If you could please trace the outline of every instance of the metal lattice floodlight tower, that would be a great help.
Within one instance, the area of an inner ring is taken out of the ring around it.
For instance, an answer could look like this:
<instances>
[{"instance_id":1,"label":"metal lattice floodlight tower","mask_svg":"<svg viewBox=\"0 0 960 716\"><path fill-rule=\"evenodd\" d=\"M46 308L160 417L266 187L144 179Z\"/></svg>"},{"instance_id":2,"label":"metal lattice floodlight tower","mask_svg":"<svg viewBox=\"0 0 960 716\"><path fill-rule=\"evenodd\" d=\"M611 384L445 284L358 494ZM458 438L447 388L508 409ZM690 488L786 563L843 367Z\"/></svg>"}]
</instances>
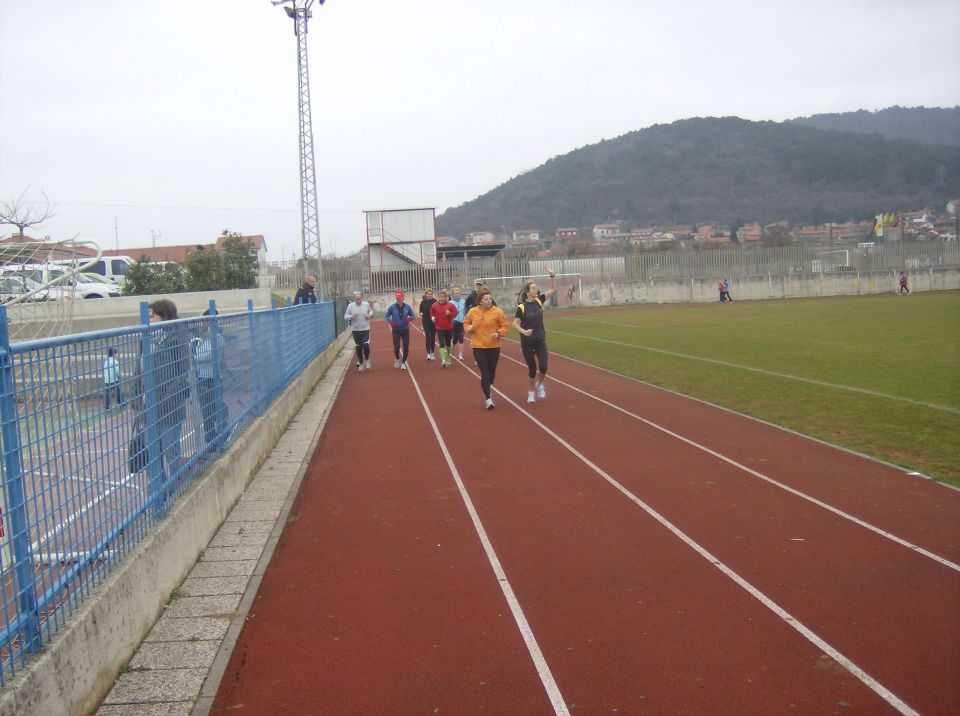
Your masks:
<instances>
[{"instance_id":1,"label":"metal lattice floodlight tower","mask_svg":"<svg viewBox=\"0 0 960 716\"><path fill-rule=\"evenodd\" d=\"M298 56L299 134L300 153L299 157L302 231L302 253L305 267L309 267L309 261L315 258L319 293L326 296L322 265L318 218L318 209L311 111L308 62L307 55L307 35L308 21L312 14L311 8L315 1L322 5L326 0L272 0L273 5L283 5L286 13L294 22Z\"/></svg>"}]
</instances>

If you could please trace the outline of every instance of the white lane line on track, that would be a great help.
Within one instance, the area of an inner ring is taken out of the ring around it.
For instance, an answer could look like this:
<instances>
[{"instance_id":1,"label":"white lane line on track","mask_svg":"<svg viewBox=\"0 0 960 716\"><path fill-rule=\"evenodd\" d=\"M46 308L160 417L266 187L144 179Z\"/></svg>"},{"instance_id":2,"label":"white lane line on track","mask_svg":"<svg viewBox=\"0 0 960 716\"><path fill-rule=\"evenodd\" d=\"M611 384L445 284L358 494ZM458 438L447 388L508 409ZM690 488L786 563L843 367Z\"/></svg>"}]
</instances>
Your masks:
<instances>
[{"instance_id":1,"label":"white lane line on track","mask_svg":"<svg viewBox=\"0 0 960 716\"><path fill-rule=\"evenodd\" d=\"M699 361L750 372L841 390L902 402L954 414L960 414L960 409L954 408L861 388L812 379L710 358L682 353L636 344L571 333L551 328L551 332L575 338L594 341L677 357L685 359ZM603 325L617 326L621 328L632 328L621 324L613 324L607 323ZM586 320L567 317L563 320Z\"/></svg>"},{"instance_id":2,"label":"white lane line on track","mask_svg":"<svg viewBox=\"0 0 960 716\"><path fill-rule=\"evenodd\" d=\"M725 575L835 661L904 716L921 716L917 712L856 664L798 620L694 540L621 484L557 434L540 422L538 418L520 406L500 390L494 387L495 391L506 401L606 481ZM477 376L473 370L464 366L468 371Z\"/></svg>"},{"instance_id":3,"label":"white lane line on track","mask_svg":"<svg viewBox=\"0 0 960 716\"><path fill-rule=\"evenodd\" d=\"M856 517L803 492L778 481L696 442L608 401L552 376L547 376L553 381L616 410L674 438L723 461L730 465L813 504L857 525L953 570L960 572L960 565ZM524 366L526 365L510 356L504 356L509 360Z\"/></svg>"},{"instance_id":4,"label":"white lane line on track","mask_svg":"<svg viewBox=\"0 0 960 716\"><path fill-rule=\"evenodd\" d=\"M569 716L569 712L564 700L515 594L469 495L422 392L414 375L414 370L410 368L408 373L463 501L502 591L554 710L558 716Z\"/></svg>"}]
</instances>

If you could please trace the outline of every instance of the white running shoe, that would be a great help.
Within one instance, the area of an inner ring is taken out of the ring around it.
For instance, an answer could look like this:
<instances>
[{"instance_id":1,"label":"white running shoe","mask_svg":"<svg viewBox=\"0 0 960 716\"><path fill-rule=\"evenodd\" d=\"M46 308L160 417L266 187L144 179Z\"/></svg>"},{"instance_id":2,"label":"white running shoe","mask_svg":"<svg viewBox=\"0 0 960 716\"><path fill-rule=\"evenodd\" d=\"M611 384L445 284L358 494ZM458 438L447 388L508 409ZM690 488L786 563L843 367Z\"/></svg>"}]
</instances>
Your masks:
<instances>
[{"instance_id":1,"label":"white running shoe","mask_svg":"<svg viewBox=\"0 0 960 716\"><path fill-rule=\"evenodd\" d=\"M368 360L366 360L364 366L366 371L367 369L367 371L371 370L371 362Z\"/></svg>"},{"instance_id":2,"label":"white running shoe","mask_svg":"<svg viewBox=\"0 0 960 716\"><path fill-rule=\"evenodd\" d=\"M546 397L546 391L544 386L542 383L538 386L537 393L538 397L541 399L545 399Z\"/></svg>"},{"instance_id":3,"label":"white running shoe","mask_svg":"<svg viewBox=\"0 0 960 716\"><path fill-rule=\"evenodd\" d=\"M460 352L458 358L461 362L462 361L464 360L462 352Z\"/></svg>"},{"instance_id":4,"label":"white running shoe","mask_svg":"<svg viewBox=\"0 0 960 716\"><path fill-rule=\"evenodd\" d=\"M532 391L528 391L527 403L535 403L536 401L535 397L535 393Z\"/></svg>"},{"instance_id":5,"label":"white running shoe","mask_svg":"<svg viewBox=\"0 0 960 716\"><path fill-rule=\"evenodd\" d=\"M398 359L394 361L394 368L399 368L400 366L400 362Z\"/></svg>"},{"instance_id":6,"label":"white running shoe","mask_svg":"<svg viewBox=\"0 0 960 716\"><path fill-rule=\"evenodd\" d=\"M363 372L364 368L365 367L361 364L357 365L357 371L359 372Z\"/></svg>"},{"instance_id":7,"label":"white running shoe","mask_svg":"<svg viewBox=\"0 0 960 716\"><path fill-rule=\"evenodd\" d=\"M432 361L434 360L434 356L432 353L428 353L426 357L428 361Z\"/></svg>"},{"instance_id":8,"label":"white running shoe","mask_svg":"<svg viewBox=\"0 0 960 716\"><path fill-rule=\"evenodd\" d=\"M492 399L486 399L485 406L486 410L492 410L496 407L495 406L493 402Z\"/></svg>"},{"instance_id":9,"label":"white running shoe","mask_svg":"<svg viewBox=\"0 0 960 716\"><path fill-rule=\"evenodd\" d=\"M401 364L400 368L405 371L408 370L408 367L406 362L405 362Z\"/></svg>"}]
</instances>

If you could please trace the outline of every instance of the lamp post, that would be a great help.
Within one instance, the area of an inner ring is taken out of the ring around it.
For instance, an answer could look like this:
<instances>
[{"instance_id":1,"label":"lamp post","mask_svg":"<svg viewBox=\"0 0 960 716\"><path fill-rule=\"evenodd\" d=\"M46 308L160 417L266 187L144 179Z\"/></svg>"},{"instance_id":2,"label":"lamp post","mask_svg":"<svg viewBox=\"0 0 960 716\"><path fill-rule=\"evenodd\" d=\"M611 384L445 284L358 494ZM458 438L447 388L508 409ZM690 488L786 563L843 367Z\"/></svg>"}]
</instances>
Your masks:
<instances>
[{"instance_id":1,"label":"lamp post","mask_svg":"<svg viewBox=\"0 0 960 716\"><path fill-rule=\"evenodd\" d=\"M311 113L306 39L308 22L312 15L312 6L315 1L322 5L326 0L271 0L274 6L282 5L287 16L293 20L297 40L298 62L299 129L300 151L299 157L302 231L302 252L305 262L315 258L317 263L316 272L320 296L326 295L322 264L318 225L318 208Z\"/></svg>"}]
</instances>

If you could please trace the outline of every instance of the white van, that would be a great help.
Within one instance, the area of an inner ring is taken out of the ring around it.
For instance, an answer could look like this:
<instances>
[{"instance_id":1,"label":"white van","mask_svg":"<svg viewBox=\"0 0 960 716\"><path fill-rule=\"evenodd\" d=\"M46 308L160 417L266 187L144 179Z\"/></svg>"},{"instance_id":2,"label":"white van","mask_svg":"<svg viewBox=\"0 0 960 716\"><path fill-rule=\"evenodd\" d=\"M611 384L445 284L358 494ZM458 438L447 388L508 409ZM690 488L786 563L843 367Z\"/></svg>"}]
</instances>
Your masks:
<instances>
[{"instance_id":1,"label":"white van","mask_svg":"<svg viewBox=\"0 0 960 716\"><path fill-rule=\"evenodd\" d=\"M109 284L122 285L125 273L135 262L130 256L103 256L98 260L92 263L89 267L83 268L83 272L97 274L103 277L103 282ZM90 260L77 257L76 259L51 261L51 264L84 267Z\"/></svg>"}]
</instances>

